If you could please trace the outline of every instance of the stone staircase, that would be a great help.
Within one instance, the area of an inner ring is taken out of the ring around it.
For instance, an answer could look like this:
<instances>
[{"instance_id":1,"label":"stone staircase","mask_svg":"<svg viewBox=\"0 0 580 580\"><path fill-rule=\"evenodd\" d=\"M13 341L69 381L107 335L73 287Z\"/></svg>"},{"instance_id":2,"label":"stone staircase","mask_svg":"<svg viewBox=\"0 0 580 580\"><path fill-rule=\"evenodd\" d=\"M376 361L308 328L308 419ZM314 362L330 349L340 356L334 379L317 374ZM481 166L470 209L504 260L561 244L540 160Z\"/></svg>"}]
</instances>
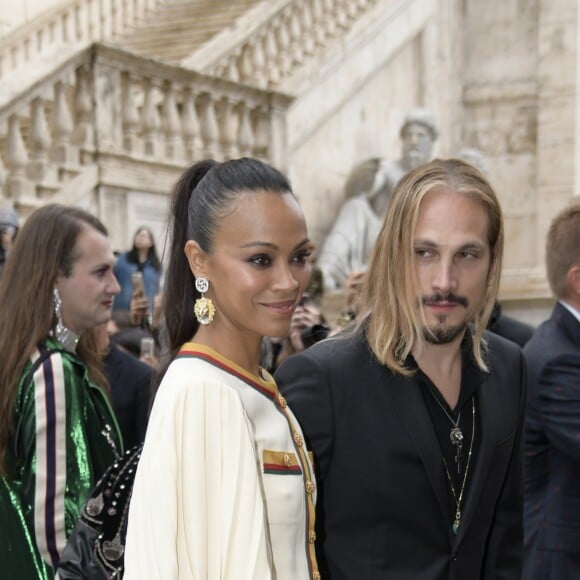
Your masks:
<instances>
[{"instance_id":1,"label":"stone staircase","mask_svg":"<svg viewBox=\"0 0 580 580\"><path fill-rule=\"evenodd\" d=\"M260 157L287 171L291 162L288 151L296 151L371 73L418 31L406 23L411 14L419 27L429 16L433 0L114 0L76 0L0 45L0 202L8 201L26 216L38 206L54 201L83 205L106 219L117 246L123 247L134 223L155 221L164 215L164 205L176 177L190 161L210 157L220 160L245 155ZM306 212L317 218L316 188L311 184L312 194L299 183ZM156 200L146 213L140 209L143 199ZM340 90L330 88L338 70ZM355 59L355 69L340 64ZM377 39L369 52L371 38Z\"/></svg>"},{"instance_id":2,"label":"stone staircase","mask_svg":"<svg viewBox=\"0 0 580 580\"><path fill-rule=\"evenodd\" d=\"M111 40L116 46L142 56L174 64L178 64L205 43L220 32L233 26L237 19L253 6L260 3L260 0L170 0L166 3L161 5L130 30L120 35L115 35Z\"/></svg>"}]
</instances>

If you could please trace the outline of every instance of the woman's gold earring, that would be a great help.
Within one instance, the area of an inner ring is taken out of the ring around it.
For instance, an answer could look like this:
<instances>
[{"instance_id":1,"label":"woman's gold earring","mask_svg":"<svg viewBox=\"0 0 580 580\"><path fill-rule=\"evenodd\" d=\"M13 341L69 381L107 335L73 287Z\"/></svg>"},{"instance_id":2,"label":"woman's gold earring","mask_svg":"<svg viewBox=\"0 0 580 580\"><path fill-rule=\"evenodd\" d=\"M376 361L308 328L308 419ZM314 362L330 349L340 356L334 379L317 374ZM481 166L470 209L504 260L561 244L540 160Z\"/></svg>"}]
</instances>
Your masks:
<instances>
[{"instance_id":1,"label":"woman's gold earring","mask_svg":"<svg viewBox=\"0 0 580 580\"><path fill-rule=\"evenodd\" d=\"M209 325L214 319L216 311L215 306L212 300L204 295L209 289L209 281L204 277L200 277L195 279L195 289L201 294L200 298L196 299L194 306L194 313L198 322L203 325Z\"/></svg>"}]
</instances>

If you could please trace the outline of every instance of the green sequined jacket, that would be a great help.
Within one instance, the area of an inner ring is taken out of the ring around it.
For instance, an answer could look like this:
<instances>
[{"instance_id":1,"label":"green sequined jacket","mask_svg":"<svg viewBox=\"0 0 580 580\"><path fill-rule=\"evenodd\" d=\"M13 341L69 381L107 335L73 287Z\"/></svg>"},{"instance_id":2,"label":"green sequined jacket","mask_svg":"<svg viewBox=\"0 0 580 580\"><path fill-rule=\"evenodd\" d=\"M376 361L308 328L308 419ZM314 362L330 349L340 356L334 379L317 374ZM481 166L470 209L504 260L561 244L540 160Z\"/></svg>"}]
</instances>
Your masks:
<instances>
[{"instance_id":1,"label":"green sequined jacket","mask_svg":"<svg viewBox=\"0 0 580 580\"><path fill-rule=\"evenodd\" d=\"M20 380L14 413L15 431L12 442L7 451L7 477L0 479L0 555L1 577L8 579L44 580L53 579L62 549L75 524L85 500L98 479L122 451L122 439L113 411L104 392L90 381L86 368L75 355L65 350L50 337L33 354ZM32 377L28 371L32 364L46 349L58 349L37 368Z\"/></svg>"}]
</instances>

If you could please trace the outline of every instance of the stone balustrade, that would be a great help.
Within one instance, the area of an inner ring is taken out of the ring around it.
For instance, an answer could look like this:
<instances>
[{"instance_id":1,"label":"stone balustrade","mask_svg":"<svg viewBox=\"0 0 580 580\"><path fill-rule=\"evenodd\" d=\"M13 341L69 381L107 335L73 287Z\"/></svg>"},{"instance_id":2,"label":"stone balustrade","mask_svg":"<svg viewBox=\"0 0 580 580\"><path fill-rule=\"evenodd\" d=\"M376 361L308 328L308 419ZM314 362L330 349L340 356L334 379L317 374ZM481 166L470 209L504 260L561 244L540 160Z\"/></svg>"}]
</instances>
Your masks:
<instances>
[{"instance_id":1,"label":"stone balustrade","mask_svg":"<svg viewBox=\"0 0 580 580\"><path fill-rule=\"evenodd\" d=\"M286 163L285 118L291 99L285 95L235 83L136 56L106 45L95 44L74 56L7 102L0 104L0 181L5 196L16 204L32 206L47 202L66 182L82 171L84 166L104 163L107 158L171 165L180 169L195 160L208 157L220 160L245 155L266 159L283 168Z\"/></svg>"},{"instance_id":2,"label":"stone balustrade","mask_svg":"<svg viewBox=\"0 0 580 580\"><path fill-rule=\"evenodd\" d=\"M233 81L249 83L261 87L277 87L309 58L322 53L330 42L341 38L362 15L379 0L273 0L266 5L258 5L239 20L234 30L227 30L215 37L181 63L185 66Z\"/></svg>"},{"instance_id":3,"label":"stone balustrade","mask_svg":"<svg viewBox=\"0 0 580 580\"><path fill-rule=\"evenodd\" d=\"M126 31L143 19L146 13L156 8L164 0L76 0L53 8L8 34L0 43L0 78L26 64L49 50L62 45L72 45L80 43L88 44L93 42L107 40Z\"/></svg>"}]
</instances>

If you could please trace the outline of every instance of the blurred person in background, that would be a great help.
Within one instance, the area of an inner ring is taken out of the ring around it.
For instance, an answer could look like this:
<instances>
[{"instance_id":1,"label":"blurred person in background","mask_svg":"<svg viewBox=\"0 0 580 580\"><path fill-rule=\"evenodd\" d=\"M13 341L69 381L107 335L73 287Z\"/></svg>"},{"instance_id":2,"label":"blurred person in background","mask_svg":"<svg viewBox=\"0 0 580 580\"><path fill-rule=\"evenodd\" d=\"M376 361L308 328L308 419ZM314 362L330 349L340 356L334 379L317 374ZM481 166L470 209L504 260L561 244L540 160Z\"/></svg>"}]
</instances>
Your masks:
<instances>
[{"instance_id":1,"label":"blurred person in background","mask_svg":"<svg viewBox=\"0 0 580 580\"><path fill-rule=\"evenodd\" d=\"M162 269L160 260L158 256L152 231L147 226L140 226L134 236L132 248L128 251L119 254L114 271L120 285L121 291L114 301L114 310L121 310L129 312L131 308L131 301L135 293L135 288L132 275L136 272L142 272L142 285L139 296L135 297L139 299L138 303L133 305L134 314L130 324L137 325L142 321L136 319L136 312L142 310L142 318L153 311L155 297L159 292Z\"/></svg>"},{"instance_id":2,"label":"blurred person in background","mask_svg":"<svg viewBox=\"0 0 580 580\"><path fill-rule=\"evenodd\" d=\"M107 328L109 323L102 323L96 327L99 343L99 350L103 358L104 370L110 389L110 397L123 437L125 447L129 449L144 441L150 404L151 383L153 372L153 361L147 362L139 359L114 343L111 339Z\"/></svg>"},{"instance_id":3,"label":"blurred person in background","mask_svg":"<svg viewBox=\"0 0 580 580\"><path fill-rule=\"evenodd\" d=\"M548 231L545 256L547 277L552 291L557 300L549 318L540 324L524 349L528 373L528 396L525 437L524 576L525 580L572 580L580 577L580 200L577 199L555 216Z\"/></svg>"},{"instance_id":4,"label":"blurred person in background","mask_svg":"<svg viewBox=\"0 0 580 580\"><path fill-rule=\"evenodd\" d=\"M4 206L0 208L0 276L10 252L19 228L19 215L12 207Z\"/></svg>"}]
</instances>

